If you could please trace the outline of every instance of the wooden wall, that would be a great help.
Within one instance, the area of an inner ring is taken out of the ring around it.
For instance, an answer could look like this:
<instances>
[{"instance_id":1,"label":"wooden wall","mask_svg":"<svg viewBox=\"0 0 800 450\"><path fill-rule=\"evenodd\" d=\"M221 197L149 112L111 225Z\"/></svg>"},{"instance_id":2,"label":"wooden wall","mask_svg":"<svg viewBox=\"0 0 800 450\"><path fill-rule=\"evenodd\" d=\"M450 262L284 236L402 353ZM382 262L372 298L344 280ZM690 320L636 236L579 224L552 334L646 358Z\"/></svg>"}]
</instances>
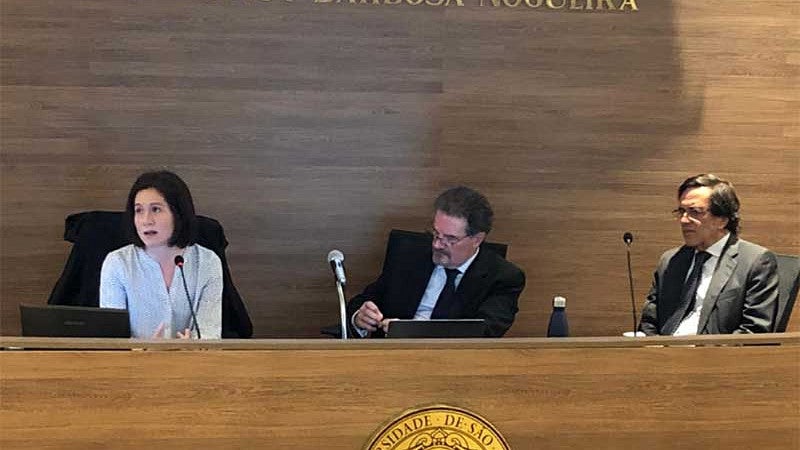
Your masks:
<instances>
[{"instance_id":1,"label":"wooden wall","mask_svg":"<svg viewBox=\"0 0 800 450\"><path fill-rule=\"evenodd\" d=\"M18 302L43 303L59 275L70 247L61 240L65 215L82 210L122 208L131 182L144 170L164 167L177 171L191 186L199 213L219 218L227 231L231 269L261 337L315 337L320 327L337 321L337 301L324 256L334 247L345 252L352 295L379 273L386 236L390 228L423 229L429 222L432 199L445 187L462 183L481 189L495 205L496 227L490 238L511 243L509 258L524 268L529 280L511 336L543 336L553 295L566 295L573 335L615 335L631 327L622 232L634 232L633 260L637 302L641 304L660 252L681 242L678 227L669 217L677 184L689 175L710 171L733 180L743 201L743 236L782 253L800 254L800 125L798 9L796 0L638 0L638 12L596 12L481 6L477 0L447 7L241 0L72 0L2 0L0 231L0 333L18 334ZM789 329L800 329L797 311Z\"/></svg>"}]
</instances>

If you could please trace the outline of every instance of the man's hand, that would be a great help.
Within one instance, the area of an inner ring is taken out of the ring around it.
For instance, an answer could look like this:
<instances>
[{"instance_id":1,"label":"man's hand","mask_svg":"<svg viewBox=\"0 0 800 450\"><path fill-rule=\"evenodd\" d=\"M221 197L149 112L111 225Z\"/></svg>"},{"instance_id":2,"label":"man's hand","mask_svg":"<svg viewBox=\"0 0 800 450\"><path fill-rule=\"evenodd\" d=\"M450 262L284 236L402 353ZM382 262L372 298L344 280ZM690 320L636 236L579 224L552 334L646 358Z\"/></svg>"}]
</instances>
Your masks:
<instances>
[{"instance_id":1,"label":"man's hand","mask_svg":"<svg viewBox=\"0 0 800 450\"><path fill-rule=\"evenodd\" d=\"M388 333L390 322L398 320L399 319L390 318L389 319L385 319L380 322L380 328L386 333Z\"/></svg>"},{"instance_id":2,"label":"man's hand","mask_svg":"<svg viewBox=\"0 0 800 450\"><path fill-rule=\"evenodd\" d=\"M372 332L376 331L380 323L383 319L383 315L377 306L371 301L366 301L358 310L354 319L354 324L359 328Z\"/></svg>"}]
</instances>

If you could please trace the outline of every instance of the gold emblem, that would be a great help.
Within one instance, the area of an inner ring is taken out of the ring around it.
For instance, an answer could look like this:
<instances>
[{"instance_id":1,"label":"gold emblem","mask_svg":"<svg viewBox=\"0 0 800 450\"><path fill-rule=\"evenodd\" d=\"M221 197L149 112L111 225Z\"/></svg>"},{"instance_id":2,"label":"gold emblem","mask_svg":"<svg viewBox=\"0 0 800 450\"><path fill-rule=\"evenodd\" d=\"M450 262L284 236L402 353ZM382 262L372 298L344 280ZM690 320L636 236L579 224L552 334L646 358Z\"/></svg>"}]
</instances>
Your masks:
<instances>
[{"instance_id":1,"label":"gold emblem","mask_svg":"<svg viewBox=\"0 0 800 450\"><path fill-rule=\"evenodd\" d=\"M375 434L363 450L511 450L505 440L495 428L483 418L467 410L445 405L434 405L406 411L399 417L386 425Z\"/></svg>"}]
</instances>

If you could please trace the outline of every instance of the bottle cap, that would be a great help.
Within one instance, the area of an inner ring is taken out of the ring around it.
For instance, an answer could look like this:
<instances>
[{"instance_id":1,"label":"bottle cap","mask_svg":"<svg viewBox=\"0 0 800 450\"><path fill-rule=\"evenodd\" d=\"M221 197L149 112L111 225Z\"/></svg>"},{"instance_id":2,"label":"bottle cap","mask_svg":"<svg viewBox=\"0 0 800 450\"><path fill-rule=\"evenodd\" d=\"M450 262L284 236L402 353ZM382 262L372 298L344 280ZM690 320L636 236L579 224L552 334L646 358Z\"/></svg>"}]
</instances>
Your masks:
<instances>
[{"instance_id":1,"label":"bottle cap","mask_svg":"<svg viewBox=\"0 0 800 450\"><path fill-rule=\"evenodd\" d=\"M556 296L553 300L553 306L555 307L559 307L564 308L566 305L566 300L564 297L560 296Z\"/></svg>"}]
</instances>

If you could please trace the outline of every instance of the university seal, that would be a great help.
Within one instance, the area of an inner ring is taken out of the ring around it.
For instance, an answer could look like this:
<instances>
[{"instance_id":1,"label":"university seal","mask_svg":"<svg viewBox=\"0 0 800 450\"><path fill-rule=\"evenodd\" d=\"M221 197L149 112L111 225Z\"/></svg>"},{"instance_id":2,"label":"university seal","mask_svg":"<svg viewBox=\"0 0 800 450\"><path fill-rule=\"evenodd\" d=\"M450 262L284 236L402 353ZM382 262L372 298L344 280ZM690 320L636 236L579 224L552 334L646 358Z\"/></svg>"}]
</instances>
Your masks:
<instances>
[{"instance_id":1,"label":"university seal","mask_svg":"<svg viewBox=\"0 0 800 450\"><path fill-rule=\"evenodd\" d=\"M433 405L405 411L401 416L384 426L373 435L363 450L511 450L505 440L491 424L481 417L467 410L445 405Z\"/></svg>"}]
</instances>

